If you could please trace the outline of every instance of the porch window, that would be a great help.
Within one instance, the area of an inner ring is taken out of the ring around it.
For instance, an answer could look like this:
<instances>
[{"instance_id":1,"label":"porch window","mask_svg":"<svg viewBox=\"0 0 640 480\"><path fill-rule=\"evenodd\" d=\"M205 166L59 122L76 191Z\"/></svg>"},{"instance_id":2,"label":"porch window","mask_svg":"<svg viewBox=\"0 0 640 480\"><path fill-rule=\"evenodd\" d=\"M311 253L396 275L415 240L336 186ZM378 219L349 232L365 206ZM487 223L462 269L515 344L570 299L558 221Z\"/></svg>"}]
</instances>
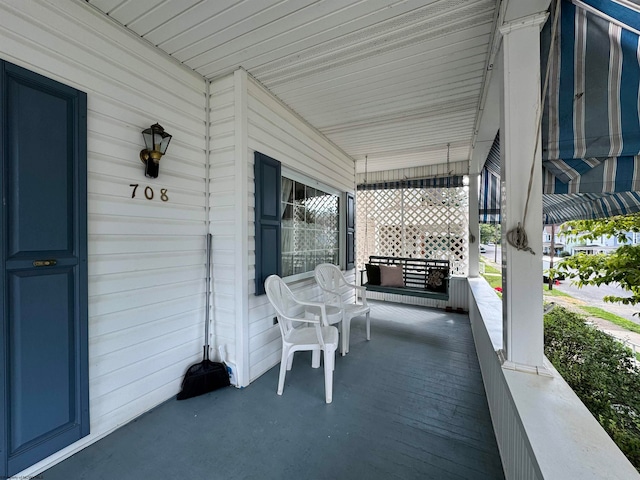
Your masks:
<instances>
[{"instance_id":1,"label":"porch window","mask_svg":"<svg viewBox=\"0 0 640 480\"><path fill-rule=\"evenodd\" d=\"M282 255L281 260L282 276L286 277L307 272L313 271L316 265L323 263L339 264L339 196L282 175L282 200L281 245Z\"/></svg>"},{"instance_id":2,"label":"porch window","mask_svg":"<svg viewBox=\"0 0 640 480\"><path fill-rule=\"evenodd\" d=\"M279 161L256 151L254 156L255 200L255 295L264 295L264 282L268 276L274 274L294 280L310 277L316 265L323 263L341 264L341 248L345 248L347 264L349 268L349 252L353 252L353 234L349 235L353 228L353 215L341 217L341 197L350 195L282 166Z\"/></svg>"}]
</instances>

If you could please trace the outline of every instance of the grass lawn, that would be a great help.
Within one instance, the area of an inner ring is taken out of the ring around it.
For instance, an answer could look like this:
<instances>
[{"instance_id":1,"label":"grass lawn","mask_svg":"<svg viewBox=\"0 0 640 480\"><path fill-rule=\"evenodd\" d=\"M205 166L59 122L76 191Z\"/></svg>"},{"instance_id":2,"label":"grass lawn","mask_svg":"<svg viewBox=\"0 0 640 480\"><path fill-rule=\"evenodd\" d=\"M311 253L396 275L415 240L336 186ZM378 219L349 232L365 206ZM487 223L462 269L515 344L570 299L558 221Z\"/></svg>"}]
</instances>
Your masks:
<instances>
[{"instance_id":1,"label":"grass lawn","mask_svg":"<svg viewBox=\"0 0 640 480\"><path fill-rule=\"evenodd\" d=\"M485 263L485 274L494 274L501 275L501 270L498 269L490 265Z\"/></svg>"},{"instance_id":2,"label":"grass lawn","mask_svg":"<svg viewBox=\"0 0 640 480\"><path fill-rule=\"evenodd\" d=\"M543 285L543 295L547 296L556 297L570 297L572 296L564 292L557 290L558 289L549 290L547 285Z\"/></svg>"},{"instance_id":3,"label":"grass lawn","mask_svg":"<svg viewBox=\"0 0 640 480\"><path fill-rule=\"evenodd\" d=\"M481 275L485 278L492 288L502 287L502 280L501 271L491 265L485 264L484 269L484 274ZM501 297L501 293L496 291L497 294Z\"/></svg>"},{"instance_id":4,"label":"grass lawn","mask_svg":"<svg viewBox=\"0 0 640 480\"><path fill-rule=\"evenodd\" d=\"M584 314L603 319L615 324L627 330L640 334L640 325L611 313L598 307L576 304L577 307L584 312ZM502 283L501 271L491 265L485 264L485 272L483 275L492 288L501 287ZM549 290L547 285L543 285L543 297L561 297L574 298L570 295L556 289ZM500 298L502 293L496 292Z\"/></svg>"},{"instance_id":5,"label":"grass lawn","mask_svg":"<svg viewBox=\"0 0 640 480\"><path fill-rule=\"evenodd\" d=\"M596 317L606 320L619 326L627 330L632 331L636 333L640 333L640 326L632 321L626 319L606 311L598 307L586 306L581 306L580 308L590 315Z\"/></svg>"}]
</instances>

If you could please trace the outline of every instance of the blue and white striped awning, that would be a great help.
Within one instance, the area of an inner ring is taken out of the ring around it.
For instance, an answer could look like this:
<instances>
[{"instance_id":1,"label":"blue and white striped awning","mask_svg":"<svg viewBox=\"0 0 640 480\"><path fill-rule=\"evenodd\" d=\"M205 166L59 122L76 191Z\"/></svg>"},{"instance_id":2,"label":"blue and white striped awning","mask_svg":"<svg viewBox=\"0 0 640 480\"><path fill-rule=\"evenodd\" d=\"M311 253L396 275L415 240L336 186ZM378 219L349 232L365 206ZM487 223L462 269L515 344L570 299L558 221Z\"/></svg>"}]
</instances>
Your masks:
<instances>
[{"instance_id":1,"label":"blue and white striped awning","mask_svg":"<svg viewBox=\"0 0 640 480\"><path fill-rule=\"evenodd\" d=\"M444 188L463 187L463 176L459 175L451 175L453 176L412 179L410 179L395 181L391 181L357 185L357 190L375 190L394 189L417 188Z\"/></svg>"},{"instance_id":2,"label":"blue and white striped awning","mask_svg":"<svg viewBox=\"0 0 640 480\"><path fill-rule=\"evenodd\" d=\"M629 3L609 0L562 0L555 48L551 63L548 92L542 128L543 143L544 193L608 193L640 190L640 47L639 43L640 11ZM548 49L551 29L549 21L542 34L542 51Z\"/></svg>"},{"instance_id":3,"label":"blue and white striped awning","mask_svg":"<svg viewBox=\"0 0 640 480\"><path fill-rule=\"evenodd\" d=\"M640 56L640 7L626 0L561 0L555 52L550 60L550 75L542 126L543 188L543 210L545 223L561 223L566 220L596 218L640 211ZM548 21L541 35L543 58L542 72L546 72L546 56L550 43L552 22ZM487 173L494 171L490 158L486 165ZM552 19L556 3L552 2ZM481 222L483 217L481 198ZM497 145L499 159L499 141Z\"/></svg>"},{"instance_id":4,"label":"blue and white striped awning","mask_svg":"<svg viewBox=\"0 0 640 480\"><path fill-rule=\"evenodd\" d=\"M500 224L500 203L501 199L500 184L500 152L499 133L495 138L480 176L480 203L479 207L480 223L496 224Z\"/></svg>"},{"instance_id":5,"label":"blue and white striped awning","mask_svg":"<svg viewBox=\"0 0 640 480\"><path fill-rule=\"evenodd\" d=\"M560 224L568 220L577 219L593 219L633 213L637 212L640 201L640 192L620 192L611 194L604 193L600 194L585 193L581 194L543 194L543 208L544 224Z\"/></svg>"}]
</instances>

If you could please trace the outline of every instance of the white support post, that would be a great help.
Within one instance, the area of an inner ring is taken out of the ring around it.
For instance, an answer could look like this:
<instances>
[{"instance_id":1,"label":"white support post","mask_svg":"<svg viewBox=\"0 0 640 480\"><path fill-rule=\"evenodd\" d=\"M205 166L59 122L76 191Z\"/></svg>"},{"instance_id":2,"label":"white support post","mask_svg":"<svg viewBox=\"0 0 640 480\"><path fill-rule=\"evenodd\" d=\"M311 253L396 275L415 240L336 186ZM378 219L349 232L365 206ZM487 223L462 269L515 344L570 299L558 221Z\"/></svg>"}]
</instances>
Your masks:
<instances>
[{"instance_id":1,"label":"white support post","mask_svg":"<svg viewBox=\"0 0 640 480\"><path fill-rule=\"evenodd\" d=\"M480 179L478 174L469 174L469 272L468 277L474 278L479 276L479 247L480 243L479 220L479 183Z\"/></svg>"},{"instance_id":2,"label":"white support post","mask_svg":"<svg viewBox=\"0 0 640 480\"><path fill-rule=\"evenodd\" d=\"M541 113L540 93L541 89L540 70L540 30L547 17L546 12L517 19L503 25L500 29L503 36L503 85L501 131L501 172L503 196L502 215L503 315L503 332L506 360L502 367L540 374L547 374L543 361L542 234L542 198L541 141L536 142L538 117ZM515 228L523 219L527 195L529 195L528 209L525 222L522 226L525 230L529 246L533 252L517 249L506 241L507 232Z\"/></svg>"}]
</instances>

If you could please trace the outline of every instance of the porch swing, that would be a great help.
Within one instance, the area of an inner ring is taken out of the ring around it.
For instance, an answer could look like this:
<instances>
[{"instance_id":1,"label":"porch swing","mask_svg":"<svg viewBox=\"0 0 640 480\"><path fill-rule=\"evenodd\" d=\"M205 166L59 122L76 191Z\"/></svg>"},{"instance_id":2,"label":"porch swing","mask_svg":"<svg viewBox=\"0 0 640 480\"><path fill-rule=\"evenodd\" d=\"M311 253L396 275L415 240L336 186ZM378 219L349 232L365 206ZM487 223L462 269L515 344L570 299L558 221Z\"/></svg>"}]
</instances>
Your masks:
<instances>
[{"instance_id":1,"label":"porch swing","mask_svg":"<svg viewBox=\"0 0 640 480\"><path fill-rule=\"evenodd\" d=\"M447 301L449 297L449 282L450 260L404 257L369 255L365 269L360 270L360 284L366 287L367 291L385 294L391 294ZM365 202L365 259L368 253L368 202ZM451 251L451 239L450 216L448 216L447 228L448 240L448 246L447 257ZM367 192L368 156L365 156L364 190ZM449 149L451 145L447 144L447 170L449 173ZM448 208L450 208L450 196L448 196ZM448 177L447 182L447 188L451 185ZM364 282L364 273L368 274Z\"/></svg>"}]
</instances>

